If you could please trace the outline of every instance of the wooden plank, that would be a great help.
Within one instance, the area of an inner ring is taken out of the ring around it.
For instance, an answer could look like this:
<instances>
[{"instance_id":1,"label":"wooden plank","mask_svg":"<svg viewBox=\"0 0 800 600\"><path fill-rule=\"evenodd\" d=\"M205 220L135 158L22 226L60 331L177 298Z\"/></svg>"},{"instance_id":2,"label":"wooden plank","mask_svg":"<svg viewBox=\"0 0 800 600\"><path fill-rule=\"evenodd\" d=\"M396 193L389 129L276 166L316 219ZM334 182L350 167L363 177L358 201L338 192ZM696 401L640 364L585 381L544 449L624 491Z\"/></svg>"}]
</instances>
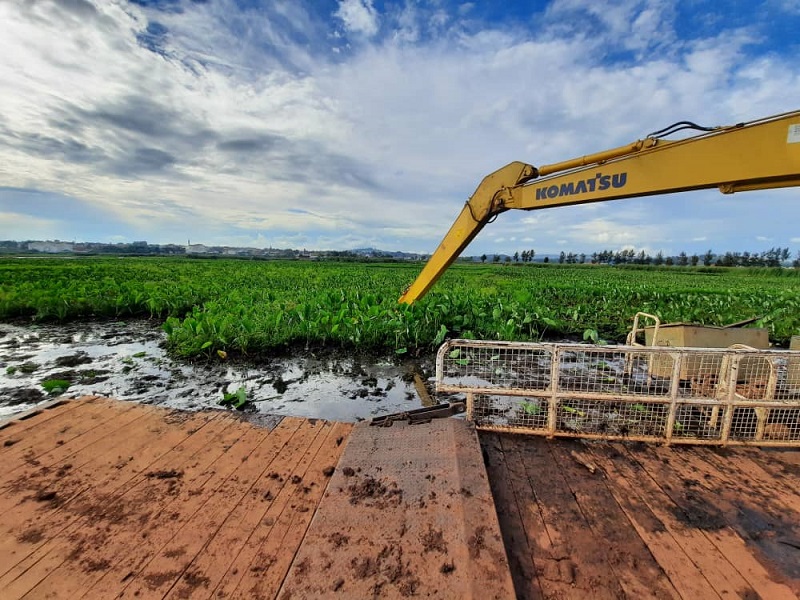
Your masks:
<instances>
[{"instance_id":1,"label":"wooden plank","mask_svg":"<svg viewBox=\"0 0 800 600\"><path fill-rule=\"evenodd\" d=\"M184 511L172 533L166 531L158 540L159 544L146 554L149 560L138 570L125 590L135 596L152 595L161 598L171 590L176 588L189 595L209 595L212 582L207 573L192 564L192 560L205 550L227 518L245 509L241 503L248 495L275 457L288 449L287 443L305 423L301 423L298 428L291 422L265 438L247 454L242 453L225 457L226 463L231 463L231 468L224 471L225 477L214 490L214 494L195 512ZM217 478L224 473L218 471Z\"/></svg>"},{"instance_id":2,"label":"wooden plank","mask_svg":"<svg viewBox=\"0 0 800 600\"><path fill-rule=\"evenodd\" d=\"M42 485L54 487L63 502L46 506L32 501L17 503L11 508L42 528L36 536L12 536L12 543L18 546L14 563L0 563L5 573L0 579L3 598L104 598L122 595L140 597L223 597L228 591L249 598L253 589L277 593L322 495L352 425L286 418L272 433L228 417L186 415L181 422L166 422L168 412L138 405L130 410L151 413L125 422L115 419L116 430L101 436L90 427L68 447L43 448L48 463L29 473ZM267 576L257 568L273 553L278 553ZM69 460L69 469L58 471Z\"/></svg>"},{"instance_id":3,"label":"wooden plank","mask_svg":"<svg viewBox=\"0 0 800 600\"><path fill-rule=\"evenodd\" d=\"M0 486L18 478L21 470L28 466L51 466L66 455L68 451L74 451L87 433L92 431L101 435L107 433L109 425L128 414L131 419L141 415L140 411L131 411L137 405L130 403L119 403L111 405L100 400L89 402L73 402L74 409L68 412L59 413L59 418L37 421L41 415L34 416L29 423L37 426L28 428L23 434L11 438L15 443L0 450L0 457L6 465L14 465L0 473ZM54 450L58 450L55 456L50 456Z\"/></svg>"},{"instance_id":4,"label":"wooden plank","mask_svg":"<svg viewBox=\"0 0 800 600\"><path fill-rule=\"evenodd\" d=\"M563 476L563 466L554 460L546 440L515 436L511 436L503 440L504 448L511 448L519 455L519 459L536 497L541 512L554 546L545 564L544 578L557 578L573 587L573 593L582 593L595 598L619 598L625 595L618 576L609 560L611 548L606 540L597 536L582 512Z\"/></svg>"},{"instance_id":5,"label":"wooden plank","mask_svg":"<svg viewBox=\"0 0 800 600\"><path fill-rule=\"evenodd\" d=\"M679 594L650 552L647 546L628 521L627 517L614 498L602 473L596 470L582 443L575 441L549 443L543 440L530 441L541 446L546 446L553 456L566 485L577 503L580 512L593 532L595 540L599 540L600 547L606 554L609 568L617 577L626 597L635 598L680 598Z\"/></svg>"},{"instance_id":6,"label":"wooden plank","mask_svg":"<svg viewBox=\"0 0 800 600\"><path fill-rule=\"evenodd\" d=\"M566 549L567 540L562 537L562 532L552 527L547 517L549 512L539 496L539 490L530 479L525 464L525 458L518 443L514 442L514 435L500 437L513 492L522 509L522 517L532 551L534 568L545 598L569 597L575 578L573 564Z\"/></svg>"},{"instance_id":7,"label":"wooden plank","mask_svg":"<svg viewBox=\"0 0 800 600\"><path fill-rule=\"evenodd\" d=\"M95 464L99 461L108 461L115 465L121 462L112 453L115 448L132 442L132 438L119 434L119 426L134 424L140 429L148 423L157 424L162 416L151 408L140 407L132 412L127 410L114 423L114 430L107 433L95 427L86 432L86 437L96 438L95 444L75 449L84 443L58 445L58 440L51 439L52 450L44 455L40 464L27 464L15 480L5 487L5 494L0 500L0 513L4 516L0 530L5 533L0 542L0 565L0 583L5 579L5 573L13 566L35 552L50 538L58 534L72 518L69 508L94 482L97 472ZM72 419L84 420L82 411L72 411ZM48 525L46 530L37 524L44 519Z\"/></svg>"},{"instance_id":8,"label":"wooden plank","mask_svg":"<svg viewBox=\"0 0 800 600\"><path fill-rule=\"evenodd\" d=\"M287 515L294 511L297 485L292 483L292 477L304 477L314 457L332 429L329 423L317 421L304 425L301 432L292 439L290 448L283 452L280 461L270 465L264 471L266 477L261 483L267 505L265 510L259 511L261 517L256 528L245 533L244 544L240 543L238 552L231 553L228 566L213 591L213 598L227 598L236 595L247 583L241 584L252 573L258 575L274 569L279 555L283 552L282 543L286 530ZM285 549L293 555L297 548ZM266 594L265 598L275 597Z\"/></svg>"},{"instance_id":9,"label":"wooden plank","mask_svg":"<svg viewBox=\"0 0 800 600\"><path fill-rule=\"evenodd\" d=\"M255 428L227 415L225 419L230 425L223 434L212 437L195 446L190 444L192 438L163 455L157 462L158 472L177 470L181 477L167 479L139 478L122 497L125 506L130 507L127 523L120 523L120 532L109 534L110 549L103 546L100 555L88 554L95 560L108 560L106 567L85 590L86 597L93 598L113 597L117 593L128 595L127 588L141 584L146 591L152 586L154 590L167 583L174 583L181 575L180 571L160 571L147 578L145 572L149 564L165 551L166 545L188 525L194 516L216 500L222 486L259 444L271 434L266 430ZM199 538L209 535L209 531L195 530L195 535ZM172 558L184 557L179 547ZM139 520L144 521L138 529L130 526Z\"/></svg>"},{"instance_id":10,"label":"wooden plank","mask_svg":"<svg viewBox=\"0 0 800 600\"><path fill-rule=\"evenodd\" d=\"M550 530L542 512L539 500L525 469L524 458L511 441L511 436L502 435L499 439L514 496L518 506L531 551L532 564L544 597L568 597L571 590L571 583L573 576L569 562L565 563L563 575L558 569L558 561L555 557L561 557L563 544L558 532Z\"/></svg>"},{"instance_id":11,"label":"wooden plank","mask_svg":"<svg viewBox=\"0 0 800 600\"><path fill-rule=\"evenodd\" d=\"M200 513L217 513L214 507L226 501L226 490L239 481L238 470L243 464L252 464L259 468L258 460L248 458L255 448L262 444L267 444L264 449L291 456L297 446L304 448L317 432L302 421L298 424L296 419L285 419L276 429L269 433L244 424L239 424L257 435L266 436L259 444L236 447L225 451L218 462L204 465L200 471L192 475L192 488L187 489L163 516L152 521L148 527L148 539L141 549L127 554L123 561L114 564L99 582L90 589L91 597L104 597L115 589L122 589L127 596L133 594L158 595L158 589L162 590L160 597L170 588L162 589L165 584L174 585L184 574L183 570L176 568L165 570L161 568L165 555L169 553L171 559L182 559L186 564L191 560L182 547L168 547L174 537L180 535L184 529L202 539L207 539L209 532L192 527L189 523ZM193 581L191 573L196 571L185 571L190 574L187 582ZM193 489L199 493L190 493Z\"/></svg>"},{"instance_id":12,"label":"wooden plank","mask_svg":"<svg viewBox=\"0 0 800 600\"><path fill-rule=\"evenodd\" d=\"M294 496L302 498L295 504L296 516L313 514L325 488L332 469L336 464L343 447L342 443L352 426L348 424L333 425L317 456L316 462L307 469L298 483L292 483L292 471L287 472L286 479L281 475L271 478L270 474L283 470L288 452L280 448L271 456L264 455L260 460L265 468L236 506L228 515L211 540L193 559L186 572L200 572L208 582L208 590L214 590L220 584L227 571L234 569L245 569L247 565L239 564L237 557L249 538L259 527L268 526L270 522L266 514L284 486L296 486ZM167 598L184 598L192 591L188 582L182 581L168 593ZM286 555L294 555L291 546L286 545ZM293 524L292 530L301 529L300 524Z\"/></svg>"},{"instance_id":13,"label":"wooden plank","mask_svg":"<svg viewBox=\"0 0 800 600\"><path fill-rule=\"evenodd\" d=\"M717 448L701 453L696 451L689 454L708 464L718 476L728 476L735 472L735 479L728 479L746 495L756 495L764 501L773 503L778 511L795 509L799 498L795 478L796 474L786 477L786 473L773 471L767 464L766 456L772 457L769 453L750 448Z\"/></svg>"},{"instance_id":14,"label":"wooden plank","mask_svg":"<svg viewBox=\"0 0 800 600\"><path fill-rule=\"evenodd\" d=\"M716 598L720 597L690 557L667 529L662 521L651 509L637 491L638 482L627 480L616 468L610 457L596 451L592 446L590 452L594 462L603 472L608 479L608 488L638 534L647 545L651 553L669 578L671 582L682 598L689 600L696 598Z\"/></svg>"},{"instance_id":15,"label":"wooden plank","mask_svg":"<svg viewBox=\"0 0 800 600\"><path fill-rule=\"evenodd\" d=\"M263 542L255 558L234 592L233 597L248 600L252 598L276 598L287 595L278 593L291 567L296 572L305 568L304 564L292 563L300 549L306 535L310 523L318 507L329 481L322 471L331 464L331 457L340 455L344 448L337 444L336 440L347 436L353 428L350 424L325 424L330 430L317 438L323 442L319 446L315 445L307 452L308 461L302 461L306 467L303 473L290 477L289 482L296 476L301 479L295 488L288 505L280 514L270 533L270 538ZM270 564L269 570L263 571L257 568L265 564ZM274 542L279 540L279 546L275 549Z\"/></svg>"},{"instance_id":16,"label":"wooden plank","mask_svg":"<svg viewBox=\"0 0 800 600\"><path fill-rule=\"evenodd\" d=\"M753 540L761 533L752 527L753 515L765 514L774 500L774 495L755 494L741 483L737 468L739 463L735 456L742 449L737 449L723 471L716 470L703 460L710 453L692 449L674 449L659 447L643 447L631 452L633 458L660 481L665 492L690 520L695 519L706 535L762 598L793 598L800 590L800 570L796 558L796 550L771 540L773 546L771 554L784 558L777 565L759 550L767 542L747 544L746 540ZM781 533L791 538L800 537L800 512L779 510L771 516L767 513L764 518L768 520L775 518L782 520ZM790 577L795 576L794 582L789 581L780 566L788 567ZM670 482L681 482L677 486Z\"/></svg>"},{"instance_id":17,"label":"wooden plank","mask_svg":"<svg viewBox=\"0 0 800 600\"><path fill-rule=\"evenodd\" d=\"M545 597L535 567L535 554L527 538L534 533L526 531L526 523L522 516L524 499L518 499L514 492L513 480L506 463L506 456L503 450L499 434L493 433L480 434L480 440L486 464L492 495L495 501L497 515L503 538L516 594L517 600L537 600Z\"/></svg>"},{"instance_id":18,"label":"wooden plank","mask_svg":"<svg viewBox=\"0 0 800 600\"><path fill-rule=\"evenodd\" d=\"M17 470L0 495L0 536L0 598L7 599L136 597L149 598L403 597L408 594L445 598L635 597L682 598L758 597L782 600L797 597L800 580L776 576L800 568L796 561L775 572L758 553L784 535L795 536L800 522L799 498L792 479L798 454L781 451L633 448L491 434L482 441L491 479L487 480L474 431L459 420L444 420L422 425L365 428L369 435L352 446L345 442L352 425L286 419L272 432L243 423L229 413L192 414L114 402L98 399L30 417L13 445L0 447L0 457L14 456L8 467ZM373 462L356 462L345 475L351 450ZM717 520L692 522L699 506ZM53 489L57 496L35 500L33 492ZM65 440L57 432L71 421L71 437ZM330 480L331 471L343 449L346 453ZM797 549L787 544L785 555L790 561ZM592 475L585 464L601 468ZM509 574L507 554L516 573Z\"/></svg>"},{"instance_id":19,"label":"wooden plank","mask_svg":"<svg viewBox=\"0 0 800 600\"><path fill-rule=\"evenodd\" d=\"M800 449L762 448L759 454L764 458L763 462L768 465L781 465L781 470L775 474L778 476L784 474L783 467L800 467Z\"/></svg>"},{"instance_id":20,"label":"wooden plank","mask_svg":"<svg viewBox=\"0 0 800 600\"><path fill-rule=\"evenodd\" d=\"M32 515L33 522L44 521L46 525L39 528L39 535L28 556L17 564L0 579L0 587L4 587L7 593L26 593L65 561L80 564L92 572L99 572L95 565L104 563L100 561L82 560L85 549L103 545L115 524L133 519L137 525L133 529L137 531L143 514L135 514L140 507L146 508L161 497L150 491L133 507L124 503L125 494L137 488L137 483L147 482L152 488L161 482L160 476L149 477L147 473L160 474L158 459L178 448L190 458L198 449L207 447L210 441L225 441L219 437L236 422L228 419L217 420L215 415L187 415L182 423L168 422L173 416L172 412L139 406L142 418L132 423L130 429L104 441L109 447L94 445L84 449L94 460L77 460L84 466L61 475L50 472L49 487L61 492L61 486L76 492L57 505L53 514ZM234 427L234 436L241 435ZM18 540L27 541L22 535Z\"/></svg>"},{"instance_id":21,"label":"wooden plank","mask_svg":"<svg viewBox=\"0 0 800 600\"><path fill-rule=\"evenodd\" d=\"M679 579L702 578L711 585L716 595L734 597L741 592L746 594L752 589L734 566L730 564L709 539L698 529L687 525L676 515L681 511L647 471L630 458L622 444L592 446L592 453L601 461L606 472L615 474L615 484L629 494L636 494L639 498L663 524L666 531L691 560L693 566L683 572L671 577L672 583L679 589Z\"/></svg>"},{"instance_id":22,"label":"wooden plank","mask_svg":"<svg viewBox=\"0 0 800 600\"><path fill-rule=\"evenodd\" d=\"M173 523L176 510L182 508L181 493L192 494L193 475L198 469L212 464L225 454L244 444L250 431L243 431L235 419L223 418L216 421L194 440L181 442L182 451L171 448L169 452L161 457L158 468L146 471L157 476L149 477L145 474L135 474L114 501L116 508L113 513L97 513L105 509L98 502L104 494L85 500L82 518L67 536L61 536L62 548L52 550L53 559L66 556L59 566L49 570L46 576L27 594L33 598L54 596L74 599L93 585L117 564L150 546L151 520L164 521L158 527L159 531Z\"/></svg>"},{"instance_id":23,"label":"wooden plank","mask_svg":"<svg viewBox=\"0 0 800 600\"><path fill-rule=\"evenodd\" d=\"M477 436L466 421L454 419L438 419L422 424L395 423L389 427L371 427L363 423L354 428L342 458L278 597L325 598L329 596L399 598L411 595L441 598L513 598L514 590L486 478L466 473L477 466L483 468ZM256 597L249 588L239 589L239 598Z\"/></svg>"},{"instance_id":24,"label":"wooden plank","mask_svg":"<svg viewBox=\"0 0 800 600\"><path fill-rule=\"evenodd\" d=\"M61 418L60 415L74 409L81 403L89 403L95 401L100 396L85 396L74 400L63 398L59 398L46 402L27 411L0 419L0 445L5 445L6 440L16 438L32 427L40 427L43 422L55 418Z\"/></svg>"}]
</instances>

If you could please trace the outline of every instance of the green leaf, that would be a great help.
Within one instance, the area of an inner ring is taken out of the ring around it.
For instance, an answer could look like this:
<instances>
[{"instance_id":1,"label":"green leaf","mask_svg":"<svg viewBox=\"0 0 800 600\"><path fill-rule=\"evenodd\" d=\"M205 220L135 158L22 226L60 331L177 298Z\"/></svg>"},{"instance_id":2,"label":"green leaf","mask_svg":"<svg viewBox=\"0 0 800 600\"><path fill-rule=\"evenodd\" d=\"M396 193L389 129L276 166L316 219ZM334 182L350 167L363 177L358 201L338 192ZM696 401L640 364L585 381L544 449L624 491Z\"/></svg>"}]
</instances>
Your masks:
<instances>
[{"instance_id":1,"label":"green leaf","mask_svg":"<svg viewBox=\"0 0 800 600\"><path fill-rule=\"evenodd\" d=\"M236 402L233 407L240 410L246 405L248 401L246 395L246 391L244 387L239 387L235 394Z\"/></svg>"},{"instance_id":2,"label":"green leaf","mask_svg":"<svg viewBox=\"0 0 800 600\"><path fill-rule=\"evenodd\" d=\"M461 350L457 348L455 349L448 354L449 358L454 359L458 358L461 354Z\"/></svg>"},{"instance_id":3,"label":"green leaf","mask_svg":"<svg viewBox=\"0 0 800 600\"><path fill-rule=\"evenodd\" d=\"M202 344L201 349L206 349L212 346L213 342L211 341L206 341L206 342Z\"/></svg>"},{"instance_id":4,"label":"green leaf","mask_svg":"<svg viewBox=\"0 0 800 600\"><path fill-rule=\"evenodd\" d=\"M232 393L223 392L223 399L218 402L219 405L226 406L232 406L237 409L241 410L248 402L246 389L242 386Z\"/></svg>"},{"instance_id":5,"label":"green leaf","mask_svg":"<svg viewBox=\"0 0 800 600\"><path fill-rule=\"evenodd\" d=\"M538 414L541 412L541 406L537 403L523 401L520 405L524 412L531 415Z\"/></svg>"},{"instance_id":6,"label":"green leaf","mask_svg":"<svg viewBox=\"0 0 800 600\"><path fill-rule=\"evenodd\" d=\"M63 393L67 391L71 384L71 382L67 380L59 379L52 379L50 380L46 380L41 383L42 387L47 391L49 395L54 395Z\"/></svg>"}]
</instances>

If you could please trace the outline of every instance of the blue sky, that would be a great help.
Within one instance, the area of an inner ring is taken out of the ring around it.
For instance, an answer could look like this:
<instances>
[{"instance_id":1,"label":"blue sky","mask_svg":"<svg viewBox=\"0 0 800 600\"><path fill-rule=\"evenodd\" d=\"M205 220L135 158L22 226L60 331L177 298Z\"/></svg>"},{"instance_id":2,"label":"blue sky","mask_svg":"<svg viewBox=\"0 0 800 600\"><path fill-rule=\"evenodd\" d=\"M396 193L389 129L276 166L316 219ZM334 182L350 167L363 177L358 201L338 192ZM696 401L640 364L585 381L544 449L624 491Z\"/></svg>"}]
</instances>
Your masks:
<instances>
[{"instance_id":1,"label":"blue sky","mask_svg":"<svg viewBox=\"0 0 800 600\"><path fill-rule=\"evenodd\" d=\"M545 164L620 145L681 119L719 126L800 108L800 0L618 0L530 2L454 2L446 0L274 0L13 0L0 6L0 239L47 239L168 243L333 249L367 247L431 253L483 176L512 160ZM628 248L664 253L767 249L776 246L800 249L798 189L726 195L704 192L503 215L478 236L466 253L506 253L533 248L538 254Z\"/></svg>"}]
</instances>

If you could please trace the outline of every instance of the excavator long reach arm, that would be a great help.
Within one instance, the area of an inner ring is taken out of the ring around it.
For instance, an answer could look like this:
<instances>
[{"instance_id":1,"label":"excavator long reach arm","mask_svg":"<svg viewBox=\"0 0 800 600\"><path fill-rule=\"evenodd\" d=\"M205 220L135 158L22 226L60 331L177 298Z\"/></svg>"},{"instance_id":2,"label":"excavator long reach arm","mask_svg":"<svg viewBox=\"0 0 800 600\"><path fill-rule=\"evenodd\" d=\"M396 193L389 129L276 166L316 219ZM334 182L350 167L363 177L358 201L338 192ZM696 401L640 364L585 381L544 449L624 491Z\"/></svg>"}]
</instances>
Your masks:
<instances>
[{"instance_id":1,"label":"excavator long reach arm","mask_svg":"<svg viewBox=\"0 0 800 600\"><path fill-rule=\"evenodd\" d=\"M662 136L683 128L698 128L691 123L681 123L628 145L550 165L536 167L520 162L514 162L485 177L464 207L454 223L417 278L401 296L400 302L411 303L422 297L483 228L499 214L511 209L532 210L561 206L714 188L724 193L795 186L800 186L800 110L746 123L704 130L702 134L676 141L665 140Z\"/></svg>"}]
</instances>

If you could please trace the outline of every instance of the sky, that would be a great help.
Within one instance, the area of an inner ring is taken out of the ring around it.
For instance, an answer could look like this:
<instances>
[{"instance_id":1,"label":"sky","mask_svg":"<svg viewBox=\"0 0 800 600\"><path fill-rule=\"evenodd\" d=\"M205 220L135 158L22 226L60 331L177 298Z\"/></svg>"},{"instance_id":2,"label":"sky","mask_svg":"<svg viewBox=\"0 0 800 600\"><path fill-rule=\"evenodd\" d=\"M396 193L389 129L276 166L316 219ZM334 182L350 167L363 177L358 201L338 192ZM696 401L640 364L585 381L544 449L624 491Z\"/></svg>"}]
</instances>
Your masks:
<instances>
[{"instance_id":1,"label":"sky","mask_svg":"<svg viewBox=\"0 0 800 600\"><path fill-rule=\"evenodd\" d=\"M684 118L706 125L732 124L800 108L800 0L583 0L462 2L437 0L0 0L0 239L167 243L340 250L366 247L432 253L482 178L510 161L546 164L621 145ZM759 251L778 246L800 251L800 188L721 195L713 190L501 215L474 240L465 254L504 253L533 249L539 254L628 249L651 252Z\"/></svg>"}]
</instances>

